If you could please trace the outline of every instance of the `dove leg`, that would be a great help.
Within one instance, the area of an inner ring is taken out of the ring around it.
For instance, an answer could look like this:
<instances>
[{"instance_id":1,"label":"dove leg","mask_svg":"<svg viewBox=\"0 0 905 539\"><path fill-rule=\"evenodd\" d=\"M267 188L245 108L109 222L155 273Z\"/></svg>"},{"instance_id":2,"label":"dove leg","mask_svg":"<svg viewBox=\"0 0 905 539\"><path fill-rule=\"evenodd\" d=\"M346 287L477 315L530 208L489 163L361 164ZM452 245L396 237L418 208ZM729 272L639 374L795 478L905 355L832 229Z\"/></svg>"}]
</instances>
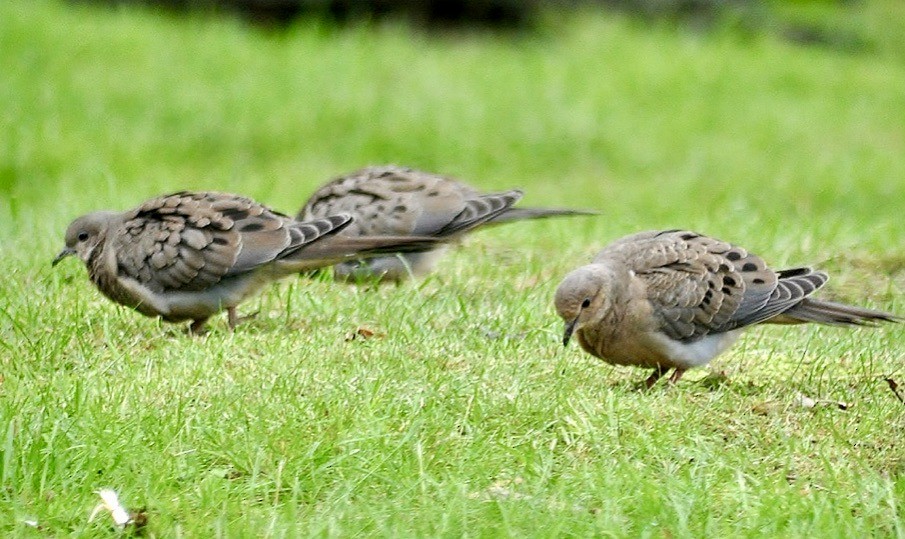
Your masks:
<instances>
[{"instance_id":1,"label":"dove leg","mask_svg":"<svg viewBox=\"0 0 905 539\"><path fill-rule=\"evenodd\" d=\"M205 318L197 319L193 321L189 328L189 334L194 335L199 335L205 332L204 327L208 319L206 316Z\"/></svg>"},{"instance_id":2,"label":"dove leg","mask_svg":"<svg viewBox=\"0 0 905 539\"><path fill-rule=\"evenodd\" d=\"M242 317L238 316L237 311L235 307L227 308L228 322L228 326L230 330L234 330L238 324L253 319L260 313L256 312Z\"/></svg>"},{"instance_id":3,"label":"dove leg","mask_svg":"<svg viewBox=\"0 0 905 539\"><path fill-rule=\"evenodd\" d=\"M675 384L683 375L685 371L685 369L680 369L676 368L670 377L668 381L671 384Z\"/></svg>"},{"instance_id":4,"label":"dove leg","mask_svg":"<svg viewBox=\"0 0 905 539\"><path fill-rule=\"evenodd\" d=\"M644 381L644 385L646 389L650 389L669 369L667 368L659 367L654 370L654 372Z\"/></svg>"},{"instance_id":5,"label":"dove leg","mask_svg":"<svg viewBox=\"0 0 905 539\"><path fill-rule=\"evenodd\" d=\"M228 321L228 326L231 331L235 330L236 327L243 319L238 316L237 311L235 307L230 307L227 309Z\"/></svg>"}]
</instances>

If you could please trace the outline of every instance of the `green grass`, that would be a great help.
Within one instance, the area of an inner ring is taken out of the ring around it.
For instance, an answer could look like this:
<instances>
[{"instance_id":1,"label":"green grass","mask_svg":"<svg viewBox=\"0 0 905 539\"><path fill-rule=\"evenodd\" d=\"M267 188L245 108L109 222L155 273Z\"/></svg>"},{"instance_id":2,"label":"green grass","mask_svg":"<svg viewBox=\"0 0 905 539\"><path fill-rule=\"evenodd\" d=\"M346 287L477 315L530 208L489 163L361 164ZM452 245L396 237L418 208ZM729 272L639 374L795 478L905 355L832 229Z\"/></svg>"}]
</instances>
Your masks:
<instances>
[{"instance_id":1,"label":"green grass","mask_svg":"<svg viewBox=\"0 0 905 539\"><path fill-rule=\"evenodd\" d=\"M113 487L130 508L147 507L151 537L267 537L324 536L905 537L905 410L882 381L887 374L905 384L903 327L853 331L814 327L754 329L713 365L731 380L711 388L703 370L672 388L643 393L630 390L644 372L606 366L572 347L563 350L551 298L558 280L609 241L633 231L662 227L688 227L746 246L777 266L816 263L834 274L824 297L905 313L905 67L895 46L860 53L791 45L772 37L686 31L597 15L553 20L538 34L518 37L463 33L430 37L393 24L343 29L306 21L278 34L252 29L230 20L162 15L140 10L14 0L0 3L0 251L0 536L110 536L108 516L87 522L99 488ZM242 309L262 315L230 334L220 319L202 339L113 305L93 289L76 261L49 268L70 219L96 208L129 208L150 196L187 187L239 191L292 213L322 180L366 164L396 162L460 176L486 190L525 187L525 203L600 208L602 217L505 226L478 233L449 255L441 273L420 283L369 290L295 278L270 288ZM798 406L798 393L851 404L848 409ZM375 329L376 337L348 339L360 325Z\"/></svg>"}]
</instances>

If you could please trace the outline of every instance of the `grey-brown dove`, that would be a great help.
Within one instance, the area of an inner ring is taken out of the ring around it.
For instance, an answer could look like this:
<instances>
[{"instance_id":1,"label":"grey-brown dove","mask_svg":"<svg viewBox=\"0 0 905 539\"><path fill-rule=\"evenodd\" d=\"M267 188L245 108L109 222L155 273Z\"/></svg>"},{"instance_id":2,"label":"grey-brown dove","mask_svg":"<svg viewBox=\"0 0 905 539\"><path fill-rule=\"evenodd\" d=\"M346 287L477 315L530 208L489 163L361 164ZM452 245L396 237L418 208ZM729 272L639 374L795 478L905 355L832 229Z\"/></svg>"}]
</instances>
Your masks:
<instances>
[{"instance_id":1,"label":"grey-brown dove","mask_svg":"<svg viewBox=\"0 0 905 539\"><path fill-rule=\"evenodd\" d=\"M284 276L330 265L348 259L401 250L430 248L437 241L433 238L403 237L343 237L335 234L354 221L349 214L340 214L299 222L245 197L217 192L179 192L149 200L133 210L123 212L101 211L79 217L70 224L66 232L64 249L53 262L54 266L66 256L76 255L86 264L90 279L103 294L115 302L135 309L146 316L158 316L168 322L192 321L190 331L199 332L208 318L224 309L228 312L230 329L237 324L236 306L267 283Z\"/></svg>"},{"instance_id":2,"label":"grey-brown dove","mask_svg":"<svg viewBox=\"0 0 905 539\"><path fill-rule=\"evenodd\" d=\"M496 208L499 197L518 192L512 191L501 194L481 194L470 186L451 178L403 167L389 165L368 167L330 180L313 194L298 213L297 220L307 220L341 212L352 214L355 221L343 231L342 235L412 235L454 238L483 225L546 217L597 214L591 211L551 208L513 208L511 204L490 213L487 207ZM432 250L395 256L376 257L363 262L355 261L341 263L334 268L335 276L340 279L400 281L413 276L422 276L432 271L445 248L445 242Z\"/></svg>"},{"instance_id":3,"label":"grey-brown dove","mask_svg":"<svg viewBox=\"0 0 905 539\"><path fill-rule=\"evenodd\" d=\"M567 345L573 333L585 351L612 364L637 366L655 370L645 383L649 388L667 371L675 369L669 382L678 381L687 369L704 365L729 347L746 327L761 323L789 324L811 322L844 326L872 325L877 322L902 321L889 313L814 299L808 297L827 282L828 274L805 267L778 271L771 270L761 258L737 246L690 231L671 230L642 232L619 239L602 250L591 263L569 273L557 288L554 305L565 323L563 344Z\"/></svg>"}]
</instances>

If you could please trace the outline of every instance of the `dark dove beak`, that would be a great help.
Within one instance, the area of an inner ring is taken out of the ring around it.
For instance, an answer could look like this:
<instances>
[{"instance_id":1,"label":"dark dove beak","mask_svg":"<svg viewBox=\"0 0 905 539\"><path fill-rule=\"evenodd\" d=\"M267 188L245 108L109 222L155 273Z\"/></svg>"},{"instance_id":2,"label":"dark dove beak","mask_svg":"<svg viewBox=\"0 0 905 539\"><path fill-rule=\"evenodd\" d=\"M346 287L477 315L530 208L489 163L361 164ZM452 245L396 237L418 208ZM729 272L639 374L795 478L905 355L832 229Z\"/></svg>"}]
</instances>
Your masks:
<instances>
[{"instance_id":1,"label":"dark dove beak","mask_svg":"<svg viewBox=\"0 0 905 539\"><path fill-rule=\"evenodd\" d=\"M67 247L62 250L54 259L52 262L52 267L54 267L63 259L69 256L72 256L76 254L76 251L74 249Z\"/></svg>"},{"instance_id":2,"label":"dark dove beak","mask_svg":"<svg viewBox=\"0 0 905 539\"><path fill-rule=\"evenodd\" d=\"M568 345L576 326L578 321L578 317L570 322L567 322L565 326L563 338L563 343L564 347Z\"/></svg>"}]
</instances>

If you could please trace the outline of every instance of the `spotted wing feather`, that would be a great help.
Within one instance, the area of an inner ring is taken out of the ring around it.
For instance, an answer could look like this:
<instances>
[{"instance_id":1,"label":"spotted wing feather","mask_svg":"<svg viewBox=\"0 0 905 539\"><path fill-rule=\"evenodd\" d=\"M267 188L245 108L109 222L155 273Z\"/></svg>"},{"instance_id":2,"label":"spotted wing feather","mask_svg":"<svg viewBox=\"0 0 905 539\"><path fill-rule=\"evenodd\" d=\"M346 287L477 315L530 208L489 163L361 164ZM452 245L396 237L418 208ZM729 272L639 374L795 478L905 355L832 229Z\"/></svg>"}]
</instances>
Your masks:
<instances>
[{"instance_id":1,"label":"spotted wing feather","mask_svg":"<svg viewBox=\"0 0 905 539\"><path fill-rule=\"evenodd\" d=\"M721 255L732 248L730 244L686 231L670 231L650 235L638 242L624 243L621 248L631 255L630 250L638 249L632 257L637 261L634 268L636 275L646 283L649 299L663 331L671 338L682 341L694 341L729 324L732 316L738 310L743 298L743 282L731 263L727 262Z\"/></svg>"},{"instance_id":2,"label":"spotted wing feather","mask_svg":"<svg viewBox=\"0 0 905 539\"><path fill-rule=\"evenodd\" d=\"M391 166L369 167L335 178L317 190L304 205L296 218L303 220L344 212L352 214L356 221L347 231L347 235L430 235L445 226L463 210L466 198L475 193L467 186L449 179L403 167Z\"/></svg>"},{"instance_id":3,"label":"spotted wing feather","mask_svg":"<svg viewBox=\"0 0 905 539\"><path fill-rule=\"evenodd\" d=\"M193 207L190 196L181 193L151 199L126 215L121 232L111 237L116 255L119 273L134 280L158 293L173 290L197 291L205 289L221 280L234 266L240 250L241 239L232 221L210 207Z\"/></svg>"},{"instance_id":4,"label":"spotted wing feather","mask_svg":"<svg viewBox=\"0 0 905 539\"><path fill-rule=\"evenodd\" d=\"M713 333L719 333L766 321L796 305L826 282L826 275L806 268L776 272L767 267L762 259L737 246L689 231L672 230L663 232L647 232L628 237L611 245L601 256L621 256L647 285L648 298L664 333L676 340L691 342Z\"/></svg>"},{"instance_id":5,"label":"spotted wing feather","mask_svg":"<svg viewBox=\"0 0 905 539\"><path fill-rule=\"evenodd\" d=\"M113 237L119 273L137 281L155 292L204 290L225 278L251 271L265 264L290 255L305 245L349 223L352 219L347 215L331 217L306 223L298 223L250 199L230 194L206 192L179 192L149 200L125 216L123 234Z\"/></svg>"}]
</instances>

